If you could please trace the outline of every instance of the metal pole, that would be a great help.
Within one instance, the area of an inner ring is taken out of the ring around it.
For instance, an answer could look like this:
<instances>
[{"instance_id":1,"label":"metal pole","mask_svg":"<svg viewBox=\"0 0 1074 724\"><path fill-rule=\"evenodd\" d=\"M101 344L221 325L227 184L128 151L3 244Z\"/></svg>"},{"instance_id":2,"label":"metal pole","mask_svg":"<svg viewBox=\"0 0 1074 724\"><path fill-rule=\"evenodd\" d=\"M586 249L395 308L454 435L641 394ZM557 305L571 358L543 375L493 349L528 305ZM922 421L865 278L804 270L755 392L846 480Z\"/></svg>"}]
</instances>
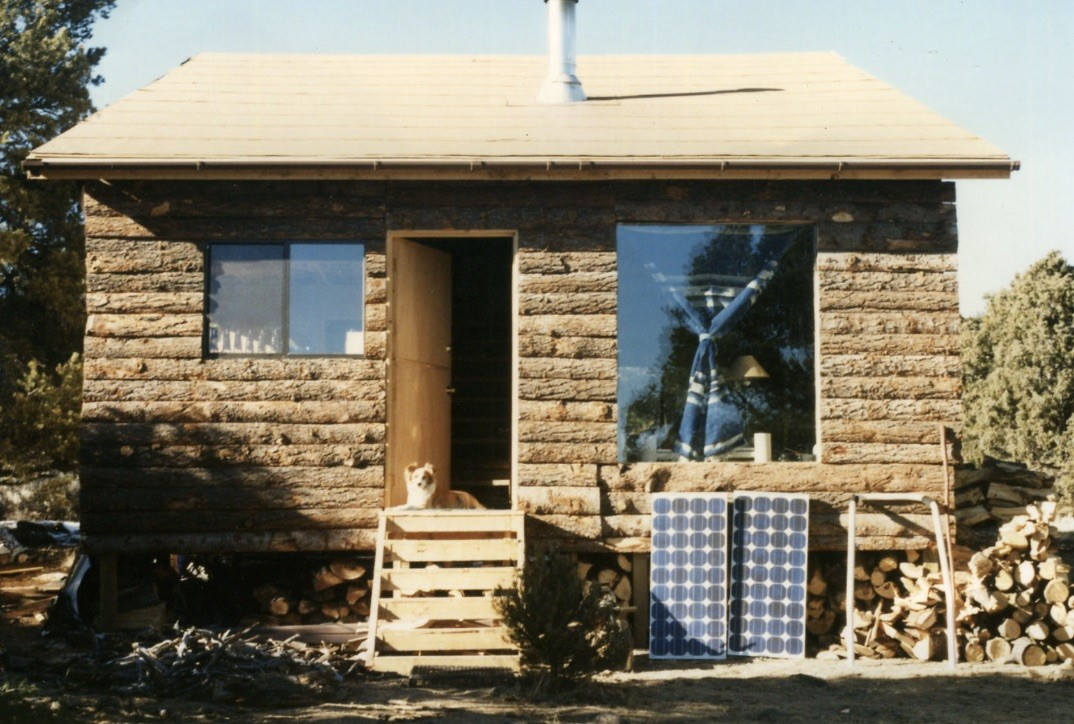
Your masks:
<instances>
[{"instance_id":1,"label":"metal pole","mask_svg":"<svg viewBox=\"0 0 1074 724\"><path fill-rule=\"evenodd\" d=\"M846 609L846 623L844 631L844 636L847 655L847 663L852 666L854 661L854 630L853 626L854 600L854 594L855 542L857 496L853 495L849 502L847 527L848 531L845 611Z\"/></svg>"},{"instance_id":2,"label":"metal pole","mask_svg":"<svg viewBox=\"0 0 1074 724\"><path fill-rule=\"evenodd\" d=\"M951 668L956 666L958 657L957 648L955 614L956 604L952 571L949 562L946 540L947 531L941 520L939 507L936 501L929 500L936 536L938 555L944 580L946 603L948 661Z\"/></svg>"}]
</instances>

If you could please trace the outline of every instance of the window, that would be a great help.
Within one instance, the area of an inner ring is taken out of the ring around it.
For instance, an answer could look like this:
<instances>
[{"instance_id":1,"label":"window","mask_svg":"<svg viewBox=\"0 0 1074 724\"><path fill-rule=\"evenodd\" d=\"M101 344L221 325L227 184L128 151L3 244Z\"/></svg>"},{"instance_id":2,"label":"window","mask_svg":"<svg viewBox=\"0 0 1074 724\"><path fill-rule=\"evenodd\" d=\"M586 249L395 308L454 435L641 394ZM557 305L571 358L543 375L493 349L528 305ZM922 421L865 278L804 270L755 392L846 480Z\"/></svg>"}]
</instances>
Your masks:
<instances>
[{"instance_id":1,"label":"window","mask_svg":"<svg viewBox=\"0 0 1074 724\"><path fill-rule=\"evenodd\" d=\"M350 243L235 244L211 244L208 250L208 283L206 349L209 354L234 355L364 355L363 319L364 281L364 245Z\"/></svg>"},{"instance_id":2,"label":"window","mask_svg":"<svg viewBox=\"0 0 1074 724\"><path fill-rule=\"evenodd\" d=\"M743 225L620 225L617 234L618 290L618 394L619 458L622 462L688 460L753 460L754 432L771 435L772 460L811 460L815 441L813 261L814 249L812 226Z\"/></svg>"}]
</instances>

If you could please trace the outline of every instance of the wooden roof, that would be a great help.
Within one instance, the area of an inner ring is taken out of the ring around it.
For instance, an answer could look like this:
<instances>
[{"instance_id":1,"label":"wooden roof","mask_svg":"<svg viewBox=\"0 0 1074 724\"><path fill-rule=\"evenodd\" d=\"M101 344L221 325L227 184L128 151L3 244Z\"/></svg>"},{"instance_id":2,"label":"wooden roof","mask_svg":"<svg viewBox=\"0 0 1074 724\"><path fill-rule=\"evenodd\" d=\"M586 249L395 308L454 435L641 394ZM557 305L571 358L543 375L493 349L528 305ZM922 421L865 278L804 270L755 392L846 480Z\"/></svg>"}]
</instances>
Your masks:
<instances>
[{"instance_id":1,"label":"wooden roof","mask_svg":"<svg viewBox=\"0 0 1074 724\"><path fill-rule=\"evenodd\" d=\"M1018 166L1004 152L831 53L730 56L582 56L577 67L589 100L569 105L540 105L535 100L547 66L543 56L414 56L201 54L32 152L24 165L35 176L86 178L833 178L937 178L1006 177Z\"/></svg>"}]
</instances>

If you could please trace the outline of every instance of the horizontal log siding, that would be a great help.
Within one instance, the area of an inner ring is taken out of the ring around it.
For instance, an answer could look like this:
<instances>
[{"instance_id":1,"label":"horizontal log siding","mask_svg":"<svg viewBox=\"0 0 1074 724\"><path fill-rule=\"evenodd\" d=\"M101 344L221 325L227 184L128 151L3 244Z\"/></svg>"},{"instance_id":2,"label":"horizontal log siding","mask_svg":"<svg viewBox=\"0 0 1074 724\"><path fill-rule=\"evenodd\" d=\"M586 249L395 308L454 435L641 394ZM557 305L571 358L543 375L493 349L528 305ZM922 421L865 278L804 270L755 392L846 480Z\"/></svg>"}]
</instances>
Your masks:
<instances>
[{"instance_id":1,"label":"horizontal log siding","mask_svg":"<svg viewBox=\"0 0 1074 724\"><path fill-rule=\"evenodd\" d=\"M443 183L295 183L90 185L87 196L87 308L84 496L88 531L111 546L141 532L143 541L189 542L196 547L258 549L369 547L383 483L385 318L384 239L388 230L507 231L518 235L519 423L516 505L531 514L531 535L570 538L577 548L609 540L627 549L647 550L649 495L658 490L760 490L809 493L813 502L812 543L815 550L846 545L840 516L852 491L943 492L937 425L958 425L960 411L954 185L928 182ZM809 223L817 225L817 358L820 461L794 464L616 464L616 223L748 223L761 221ZM359 239L367 243L367 360L201 360L202 244L215 240ZM885 548L922 544L921 511L905 511L904 525L865 511L859 529L864 547Z\"/></svg>"},{"instance_id":2,"label":"horizontal log siding","mask_svg":"<svg viewBox=\"0 0 1074 724\"><path fill-rule=\"evenodd\" d=\"M204 549L220 549L229 540L236 549L282 550L370 543L383 500L385 440L385 333L384 188L377 184L90 184L86 194L87 320L84 377L82 510L84 530L103 547L164 545L164 541ZM205 244L218 240L259 241L354 240L366 244L366 359L245 358L202 359Z\"/></svg>"},{"instance_id":3,"label":"horizontal log siding","mask_svg":"<svg viewBox=\"0 0 1074 724\"><path fill-rule=\"evenodd\" d=\"M961 380L958 342L957 257L950 249L944 253L918 254L855 252L822 252L817 256L821 353L818 358L821 462L835 464L940 463L939 425L958 428L961 414ZM942 498L943 487L928 491Z\"/></svg>"}]
</instances>

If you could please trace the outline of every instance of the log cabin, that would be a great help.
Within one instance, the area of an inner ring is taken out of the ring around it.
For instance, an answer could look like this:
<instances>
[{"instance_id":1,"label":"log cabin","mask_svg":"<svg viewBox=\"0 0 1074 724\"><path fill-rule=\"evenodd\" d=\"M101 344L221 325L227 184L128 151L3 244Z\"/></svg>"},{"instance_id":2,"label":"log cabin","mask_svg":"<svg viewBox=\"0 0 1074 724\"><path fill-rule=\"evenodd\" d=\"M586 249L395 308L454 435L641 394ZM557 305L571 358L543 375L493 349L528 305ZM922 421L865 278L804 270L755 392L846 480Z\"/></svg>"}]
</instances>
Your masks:
<instances>
[{"instance_id":1,"label":"log cabin","mask_svg":"<svg viewBox=\"0 0 1074 724\"><path fill-rule=\"evenodd\" d=\"M947 482L961 413L955 180L1008 177L1019 165L997 148L829 52L726 56L582 56L561 47L559 57L200 55L34 151L24 164L31 176L84 183L87 306L82 449L82 527L88 549L101 556L127 552L371 551L380 509L405 502L402 471L408 463L432 461L443 479L493 507L525 511L530 536L552 538L568 549L647 553L652 492L753 490L809 494L811 550L845 547L847 500L859 492L917 492L952 502ZM862 548L897 549L924 545L932 534L925 510L858 515Z\"/></svg>"}]
</instances>

